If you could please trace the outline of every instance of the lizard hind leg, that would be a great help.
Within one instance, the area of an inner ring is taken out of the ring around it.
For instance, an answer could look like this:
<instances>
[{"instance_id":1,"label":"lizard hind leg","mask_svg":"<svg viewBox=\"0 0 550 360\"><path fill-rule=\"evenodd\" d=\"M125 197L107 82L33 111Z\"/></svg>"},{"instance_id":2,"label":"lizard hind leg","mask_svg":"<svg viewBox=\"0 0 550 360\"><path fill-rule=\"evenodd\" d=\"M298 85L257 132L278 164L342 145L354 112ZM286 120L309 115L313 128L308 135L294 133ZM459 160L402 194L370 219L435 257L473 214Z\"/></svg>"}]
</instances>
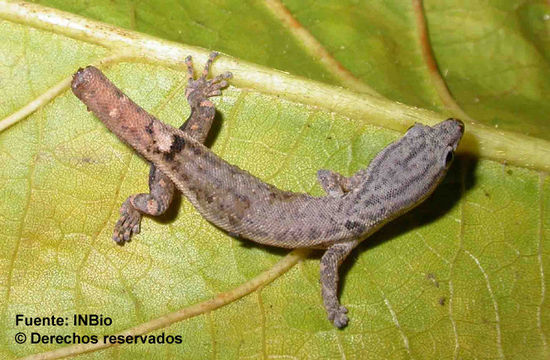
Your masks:
<instances>
[{"instance_id":1,"label":"lizard hind leg","mask_svg":"<svg viewBox=\"0 0 550 360\"><path fill-rule=\"evenodd\" d=\"M115 226L113 234L113 240L121 245L131 240L132 235L140 233L140 225L143 214L154 216L162 215L168 208L171 203L175 189L173 182L153 165L151 165L149 176L149 185L150 193L146 194L144 193L132 195L123 203L120 209L120 217Z\"/></svg>"},{"instance_id":2,"label":"lizard hind leg","mask_svg":"<svg viewBox=\"0 0 550 360\"><path fill-rule=\"evenodd\" d=\"M338 299L337 294L339 278L338 273L338 268L345 259L360 241L349 241L351 242L338 243L329 247L323 255L320 262L320 279L322 291L322 297L328 318L336 327L341 328L345 327L348 322L348 318L346 314L348 312L347 308L341 305Z\"/></svg>"}]
</instances>

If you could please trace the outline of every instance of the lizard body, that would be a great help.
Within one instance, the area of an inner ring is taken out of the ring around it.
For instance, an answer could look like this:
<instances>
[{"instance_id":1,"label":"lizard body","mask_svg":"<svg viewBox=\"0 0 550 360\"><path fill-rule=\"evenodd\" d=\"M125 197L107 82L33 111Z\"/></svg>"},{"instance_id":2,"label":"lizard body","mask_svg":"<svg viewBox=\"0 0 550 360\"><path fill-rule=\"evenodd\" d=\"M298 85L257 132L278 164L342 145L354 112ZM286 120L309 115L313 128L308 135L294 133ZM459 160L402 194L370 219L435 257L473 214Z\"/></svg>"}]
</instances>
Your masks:
<instances>
[{"instance_id":1,"label":"lizard body","mask_svg":"<svg viewBox=\"0 0 550 360\"><path fill-rule=\"evenodd\" d=\"M264 182L245 171L224 161L202 144L214 116L192 117L196 110L214 109L207 97L219 94L219 89L225 85L219 77L209 84L215 90L187 91L193 114L186 124L206 122L204 129L194 132L187 126L177 129L163 123L137 105L117 88L96 68L90 66L75 73L72 83L72 91L109 129L154 165L149 178L154 180L150 195L140 194L146 197L141 208L159 209L166 201L156 201L153 196L154 182L159 176L164 183L172 181L206 219L228 232L264 244L287 248L321 248L326 250L321 260L321 281L323 298L329 319L338 327L344 327L348 321L346 308L340 305L337 296L338 268L354 247L384 224L417 205L430 195L446 174L464 130L463 122L455 119L448 119L432 127L416 124L408 130L404 137L384 148L366 168L349 177L327 170L318 170L317 178L328 195L317 198L308 194L284 191ZM122 242L139 230L139 220L125 223L131 208L123 205L119 222L115 231L115 240Z\"/></svg>"}]
</instances>

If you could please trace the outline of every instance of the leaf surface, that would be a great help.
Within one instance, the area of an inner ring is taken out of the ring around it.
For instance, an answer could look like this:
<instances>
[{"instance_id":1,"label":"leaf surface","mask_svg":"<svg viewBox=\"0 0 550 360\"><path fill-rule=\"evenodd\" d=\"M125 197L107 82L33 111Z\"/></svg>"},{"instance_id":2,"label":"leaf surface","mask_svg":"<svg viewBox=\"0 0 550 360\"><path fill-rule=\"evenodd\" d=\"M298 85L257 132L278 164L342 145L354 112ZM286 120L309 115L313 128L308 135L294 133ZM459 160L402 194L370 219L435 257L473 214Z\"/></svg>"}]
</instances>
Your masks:
<instances>
[{"instance_id":1,"label":"leaf surface","mask_svg":"<svg viewBox=\"0 0 550 360\"><path fill-rule=\"evenodd\" d=\"M93 1L93 7L76 0L46 0L36 2L116 25L180 43L218 50L244 60L323 82L357 89L356 82L341 77L335 67L325 65L326 56L334 58L335 63L350 71L350 76L392 100L453 115L459 115L445 108L428 74L426 62L421 53L414 4L421 1L326 1L298 0L250 2L246 1L182 2L174 0L138 2ZM485 3L470 1L459 3L451 0L423 1L430 44L441 75L458 104L470 118L481 124L550 140L550 64L550 27L548 3L542 0L522 2L507 0ZM307 37L300 36L303 29L325 49L326 53L319 52Z\"/></svg>"},{"instance_id":2,"label":"leaf surface","mask_svg":"<svg viewBox=\"0 0 550 360\"><path fill-rule=\"evenodd\" d=\"M295 266L287 252L231 238L204 220L185 199L179 199L169 214L158 219L144 218L141 234L123 248L110 241L120 204L132 193L147 191L148 165L113 135L66 89L29 116L0 133L0 290L1 320L0 357L10 359L57 349L62 353L70 344L16 344L15 333L110 335L145 324L180 309L199 309L181 322L169 320L151 335L182 335L182 345L124 345L82 354L79 358L256 358L279 357L313 358L547 358L550 314L546 291L550 259L550 179L544 157L534 165L529 160L549 146L545 141L520 135L522 149L513 148L514 136L474 126L444 183L423 205L387 226L363 243L344 265L340 299L350 309L351 324L344 330L335 330L325 317L318 280L320 253L295 253ZM165 5L171 14L164 22L146 4L102 3L86 6L76 2L63 5L64 9L187 44L219 49L238 57L268 66L264 68L221 56L213 72L234 71L234 84L215 100L219 116L208 145L224 159L281 188L323 195L314 175L319 168L329 168L348 175L366 166L376 153L401 136L407 124L417 121L435 122L444 116L394 103L393 99L442 111L436 91L430 85L411 33L413 25L404 25L409 9L396 5L373 6L361 13L359 5L285 3L290 11L356 77L389 99L359 95L269 69L276 68L337 85L343 80L301 48L299 39L287 47L288 56L276 56L286 49L278 40L291 36L282 23L260 4L206 3L201 6ZM101 62L107 76L142 107L176 127L188 116L180 51L194 54L198 68L207 52L159 40L67 15L64 22L46 26L34 17L21 17L20 6L44 15L53 13L40 7L0 2L0 118L8 117L71 75L80 66ZM511 94L464 108L484 122L493 117L501 126L524 133L536 129L538 138L550 139L550 131L539 115L549 114L539 90L547 89L547 54L538 23L500 21L508 36L503 41L511 48L520 43L537 47L539 66L517 70L511 61L509 83L519 76L531 100L514 118L510 115L527 96ZM474 68L461 57L451 60L452 31L436 35L432 45L438 61L458 75ZM486 84L483 73L499 73L481 69L469 82L459 76L448 83L451 90L468 99L479 95L473 83ZM16 315L69 317L69 326L59 327L15 325ZM398 65L387 62L388 45L367 51L377 31L394 40L396 58L411 62ZM113 319L112 326L74 326L72 314L102 314ZM438 8L427 3L428 24L435 26L461 9ZM501 14L513 13L534 19L548 9L536 4L511 10L503 5ZM73 29L86 23L94 34L110 34L103 42ZM259 284L255 279L286 261L289 266ZM136 54L150 52L152 42L167 56L139 58ZM249 293L235 301L223 302L244 286ZM342 14L342 22L328 22L330 13ZM366 51L371 70L363 72L365 57L357 52ZM121 52L113 43L136 40L128 45ZM487 10L468 19L494 16ZM246 37L260 27L256 41ZM351 43L336 51L343 39ZM495 157L518 166L497 163ZM518 28L534 33L528 38Z\"/></svg>"}]
</instances>

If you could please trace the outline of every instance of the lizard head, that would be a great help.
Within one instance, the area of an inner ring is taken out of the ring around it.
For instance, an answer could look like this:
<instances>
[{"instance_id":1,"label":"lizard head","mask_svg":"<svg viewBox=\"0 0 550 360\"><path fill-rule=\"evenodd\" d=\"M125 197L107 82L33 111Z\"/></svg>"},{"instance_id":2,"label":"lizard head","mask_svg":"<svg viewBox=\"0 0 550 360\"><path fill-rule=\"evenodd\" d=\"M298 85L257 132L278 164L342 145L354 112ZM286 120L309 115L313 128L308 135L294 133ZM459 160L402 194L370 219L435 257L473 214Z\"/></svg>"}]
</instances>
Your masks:
<instances>
[{"instance_id":1,"label":"lizard head","mask_svg":"<svg viewBox=\"0 0 550 360\"><path fill-rule=\"evenodd\" d=\"M365 204L369 212L376 214L374 221L389 220L396 217L419 204L432 193L444 177L452 162L455 151L464 132L464 124L458 119L448 119L434 126L416 124L410 128L402 138L388 146L377 155L366 170L364 179L356 194L370 194Z\"/></svg>"},{"instance_id":2,"label":"lizard head","mask_svg":"<svg viewBox=\"0 0 550 360\"><path fill-rule=\"evenodd\" d=\"M454 153L464 133L464 123L457 119L450 118L433 126L429 126L421 124L416 124L410 128L402 139L396 142L394 152L397 158L401 158L397 166L402 178L401 183L410 189L410 196L414 198L423 199L429 195L441 181L447 172L454 158ZM417 186L410 186L415 182Z\"/></svg>"},{"instance_id":3,"label":"lizard head","mask_svg":"<svg viewBox=\"0 0 550 360\"><path fill-rule=\"evenodd\" d=\"M464 126L463 122L457 119L450 118L437 124L432 127L418 123L413 126L408 130L403 139L397 142L397 144L403 142L400 147L403 149L409 149L408 155L412 156L417 153L422 157L411 157L417 159L419 164L424 162L433 164L433 168L440 171L449 167L453 159L455 151L464 133Z\"/></svg>"}]
</instances>

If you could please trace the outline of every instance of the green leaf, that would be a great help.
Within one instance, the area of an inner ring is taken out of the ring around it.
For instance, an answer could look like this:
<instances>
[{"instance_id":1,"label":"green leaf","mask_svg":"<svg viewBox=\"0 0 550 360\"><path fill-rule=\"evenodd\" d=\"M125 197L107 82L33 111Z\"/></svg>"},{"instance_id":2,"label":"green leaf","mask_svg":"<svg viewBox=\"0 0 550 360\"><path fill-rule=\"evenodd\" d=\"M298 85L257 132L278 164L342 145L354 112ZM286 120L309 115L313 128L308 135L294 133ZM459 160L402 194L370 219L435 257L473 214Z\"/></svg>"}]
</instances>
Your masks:
<instances>
[{"instance_id":1,"label":"green leaf","mask_svg":"<svg viewBox=\"0 0 550 360\"><path fill-rule=\"evenodd\" d=\"M283 189L323 194L314 176L318 168L330 168L348 175L366 166L373 157L415 121L433 124L445 116L400 104L394 100L445 112L436 86L432 84L414 35L414 17L409 6L387 2L362 4L287 2L289 11L346 71L334 73L312 43L289 29L272 1L250 5L238 2L192 5L169 4L157 7L147 4L58 2L63 9L161 37L156 38L35 5L0 2L0 119L20 121L0 133L0 330L0 357L9 359L51 351L45 358L82 354L81 358L244 358L286 357L307 358L548 358L550 314L546 291L548 286L550 222L550 153L548 119L548 45L545 39L544 4L455 7L425 4L432 49L450 91L474 121L468 124L460 153L442 185L424 204L379 231L356 250L342 268L341 301L350 309L350 326L337 331L325 317L318 280L320 253L274 249L231 238L204 220L185 199L179 199L169 214L158 219L144 218L141 234L123 248L110 241L120 204L132 193L147 191L148 165L115 137L75 98L66 85L79 65L99 64L108 77L140 105L167 123L178 126L190 112L184 97L185 74L180 61L191 53L198 69L209 52L165 40L223 50L235 57L221 56L212 71L233 71L232 87L215 100L220 117L208 145L224 159ZM111 335L120 333L182 336L182 344L121 345L104 349L55 342L31 344L31 332L47 335ZM16 325L16 315L69 318L69 326ZM101 314L112 319L112 325L76 326L72 314ZM19 331L29 336L25 345L14 342ZM349 91L296 76L347 86ZM495 125L518 133L489 129L481 124Z\"/></svg>"},{"instance_id":2,"label":"green leaf","mask_svg":"<svg viewBox=\"0 0 550 360\"><path fill-rule=\"evenodd\" d=\"M94 1L92 7L79 1L47 0L37 2L122 27L135 30L173 41L221 51L241 59L327 83L369 92L377 92L391 99L411 105L438 111L446 111L428 74L420 49L414 7L415 2L343 0L336 1L284 0L288 14L273 0L252 3L239 1L194 2L190 4L176 0L143 2L136 4L130 2ZM432 49L440 71L455 100L469 117L482 124L550 140L550 103L547 98L550 91L550 27L548 3L542 0L519 3L515 0L502 0L491 2L424 1L425 14ZM302 37L301 30L308 32L328 53L318 51L311 39ZM342 74L333 63L327 62L326 57L331 57L351 74Z\"/></svg>"}]
</instances>

